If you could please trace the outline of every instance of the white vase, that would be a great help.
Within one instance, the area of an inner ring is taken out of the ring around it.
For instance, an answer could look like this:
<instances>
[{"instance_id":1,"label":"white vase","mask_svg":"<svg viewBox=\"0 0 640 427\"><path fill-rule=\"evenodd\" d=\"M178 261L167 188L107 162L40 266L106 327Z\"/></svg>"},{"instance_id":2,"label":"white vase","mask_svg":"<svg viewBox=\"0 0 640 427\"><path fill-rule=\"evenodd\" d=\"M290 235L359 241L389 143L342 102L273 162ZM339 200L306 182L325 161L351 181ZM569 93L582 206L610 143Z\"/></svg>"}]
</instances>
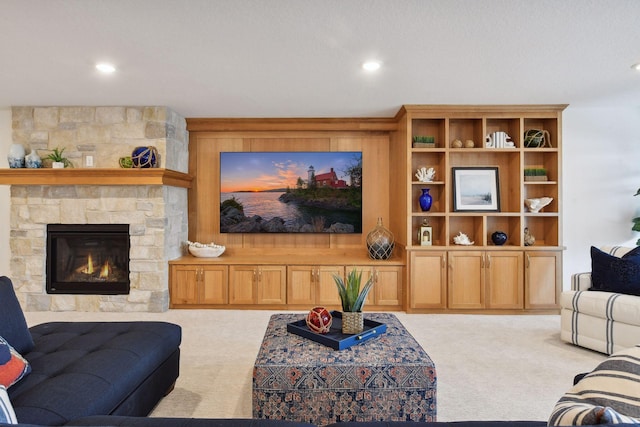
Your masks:
<instances>
[{"instance_id":1,"label":"white vase","mask_svg":"<svg viewBox=\"0 0 640 427\"><path fill-rule=\"evenodd\" d=\"M25 168L25 149L21 144L17 144L13 143L10 147L8 155L8 162L10 168Z\"/></svg>"},{"instance_id":2,"label":"white vase","mask_svg":"<svg viewBox=\"0 0 640 427\"><path fill-rule=\"evenodd\" d=\"M64 162L52 162L52 168L64 168L65 166Z\"/></svg>"},{"instance_id":3,"label":"white vase","mask_svg":"<svg viewBox=\"0 0 640 427\"><path fill-rule=\"evenodd\" d=\"M42 166L42 161L40 157L35 150L32 149L30 154L25 157L25 164L27 168L41 168Z\"/></svg>"}]
</instances>

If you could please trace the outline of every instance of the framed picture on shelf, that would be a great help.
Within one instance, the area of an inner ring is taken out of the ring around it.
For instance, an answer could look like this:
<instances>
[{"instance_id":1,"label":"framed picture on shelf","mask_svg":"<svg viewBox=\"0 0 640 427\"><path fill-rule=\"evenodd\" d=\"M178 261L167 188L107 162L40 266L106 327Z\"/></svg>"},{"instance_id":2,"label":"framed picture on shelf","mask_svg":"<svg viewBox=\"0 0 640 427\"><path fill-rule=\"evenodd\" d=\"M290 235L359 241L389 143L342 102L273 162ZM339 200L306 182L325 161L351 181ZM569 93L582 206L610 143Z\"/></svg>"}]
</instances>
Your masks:
<instances>
[{"instance_id":1,"label":"framed picture on shelf","mask_svg":"<svg viewBox=\"0 0 640 427\"><path fill-rule=\"evenodd\" d=\"M453 197L453 209L455 212L470 211L489 211L500 212L499 176L499 172L497 167L452 167Z\"/></svg>"}]
</instances>

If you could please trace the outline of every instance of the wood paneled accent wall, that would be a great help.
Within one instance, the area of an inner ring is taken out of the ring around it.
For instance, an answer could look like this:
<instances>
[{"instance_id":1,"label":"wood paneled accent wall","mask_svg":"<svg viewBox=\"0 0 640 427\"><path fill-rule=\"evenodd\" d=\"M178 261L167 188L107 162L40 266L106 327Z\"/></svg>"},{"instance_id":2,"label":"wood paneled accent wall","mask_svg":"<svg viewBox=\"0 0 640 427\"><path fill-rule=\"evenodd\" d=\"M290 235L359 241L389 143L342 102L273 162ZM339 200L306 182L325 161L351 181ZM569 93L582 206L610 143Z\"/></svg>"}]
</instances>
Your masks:
<instances>
[{"instance_id":1,"label":"wood paneled accent wall","mask_svg":"<svg viewBox=\"0 0 640 427\"><path fill-rule=\"evenodd\" d=\"M190 133L190 174L195 177L189 201L189 240L204 242L214 242L227 246L227 250L276 249L280 250L303 249L323 250L352 249L363 250L367 233L375 226L378 217L382 217L385 224L389 224L392 205L390 201L390 157L392 149L390 142L390 132L396 128L396 122L392 119L187 119L187 128ZM233 151L361 151L363 158L363 234L234 234L220 233L219 221L220 189L220 153Z\"/></svg>"}]
</instances>

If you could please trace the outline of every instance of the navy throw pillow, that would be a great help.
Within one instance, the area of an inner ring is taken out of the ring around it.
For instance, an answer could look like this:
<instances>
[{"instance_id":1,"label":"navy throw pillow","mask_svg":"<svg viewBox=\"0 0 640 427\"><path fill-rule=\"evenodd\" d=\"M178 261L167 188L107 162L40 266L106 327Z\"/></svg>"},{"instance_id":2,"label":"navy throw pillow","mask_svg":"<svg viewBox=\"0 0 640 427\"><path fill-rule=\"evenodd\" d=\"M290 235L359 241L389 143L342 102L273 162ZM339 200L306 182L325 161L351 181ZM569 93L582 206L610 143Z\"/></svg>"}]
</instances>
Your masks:
<instances>
[{"instance_id":1,"label":"navy throw pillow","mask_svg":"<svg viewBox=\"0 0 640 427\"><path fill-rule=\"evenodd\" d=\"M627 253L620 258L606 253L592 246L591 251L592 268L591 275L592 286L589 290L619 293L640 296L640 246Z\"/></svg>"},{"instance_id":2,"label":"navy throw pillow","mask_svg":"<svg viewBox=\"0 0 640 427\"><path fill-rule=\"evenodd\" d=\"M22 310L14 290L12 282L5 275L0 278L0 334L15 350L21 354L25 354L34 349L34 342L29 330Z\"/></svg>"}]
</instances>

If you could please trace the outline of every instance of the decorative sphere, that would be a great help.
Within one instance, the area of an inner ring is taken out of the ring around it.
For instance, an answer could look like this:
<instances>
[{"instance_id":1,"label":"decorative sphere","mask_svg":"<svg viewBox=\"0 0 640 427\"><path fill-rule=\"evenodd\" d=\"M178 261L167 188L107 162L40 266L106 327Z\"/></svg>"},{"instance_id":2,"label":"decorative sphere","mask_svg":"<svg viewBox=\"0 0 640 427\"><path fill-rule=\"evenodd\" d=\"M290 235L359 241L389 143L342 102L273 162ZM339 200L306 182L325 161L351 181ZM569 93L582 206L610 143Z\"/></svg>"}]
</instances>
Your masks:
<instances>
[{"instance_id":1,"label":"decorative sphere","mask_svg":"<svg viewBox=\"0 0 640 427\"><path fill-rule=\"evenodd\" d=\"M135 148L132 153L131 158L133 167L138 168L152 168L156 167L157 163L157 149L152 146L144 147L146 146L141 146Z\"/></svg>"},{"instance_id":2,"label":"decorative sphere","mask_svg":"<svg viewBox=\"0 0 640 427\"><path fill-rule=\"evenodd\" d=\"M491 236L492 240L495 245L503 245L507 240L507 234L501 231L495 231Z\"/></svg>"},{"instance_id":3,"label":"decorative sphere","mask_svg":"<svg viewBox=\"0 0 640 427\"><path fill-rule=\"evenodd\" d=\"M310 330L316 333L325 334L329 332L332 322L332 316L326 308L322 307L315 307L308 312L306 319L306 323Z\"/></svg>"}]
</instances>

